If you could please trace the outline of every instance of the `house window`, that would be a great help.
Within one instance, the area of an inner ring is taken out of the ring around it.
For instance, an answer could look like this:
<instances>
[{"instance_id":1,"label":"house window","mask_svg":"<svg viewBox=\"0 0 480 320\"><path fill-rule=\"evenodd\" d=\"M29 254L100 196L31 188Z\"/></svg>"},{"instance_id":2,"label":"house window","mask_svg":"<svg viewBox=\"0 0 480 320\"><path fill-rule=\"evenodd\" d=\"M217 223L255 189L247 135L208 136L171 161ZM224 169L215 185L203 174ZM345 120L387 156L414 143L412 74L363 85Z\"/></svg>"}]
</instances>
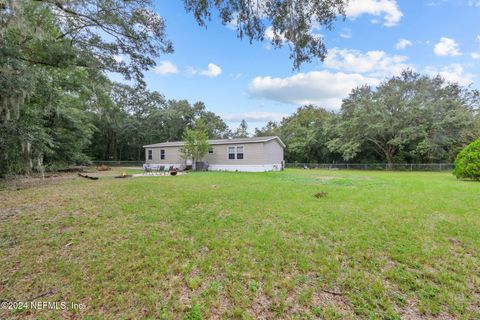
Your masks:
<instances>
[{"instance_id":1,"label":"house window","mask_svg":"<svg viewBox=\"0 0 480 320\"><path fill-rule=\"evenodd\" d=\"M153 156L153 151L151 150L147 150L147 158L148 160L152 160Z\"/></svg>"},{"instance_id":2,"label":"house window","mask_svg":"<svg viewBox=\"0 0 480 320\"><path fill-rule=\"evenodd\" d=\"M213 149L211 146L208 151L209 154L213 154Z\"/></svg>"},{"instance_id":3,"label":"house window","mask_svg":"<svg viewBox=\"0 0 480 320\"><path fill-rule=\"evenodd\" d=\"M162 149L160 151L160 159L163 160L165 159L165 151L166 150Z\"/></svg>"},{"instance_id":4,"label":"house window","mask_svg":"<svg viewBox=\"0 0 480 320\"><path fill-rule=\"evenodd\" d=\"M229 159L235 159L235 147L228 147L228 155Z\"/></svg>"},{"instance_id":5,"label":"house window","mask_svg":"<svg viewBox=\"0 0 480 320\"><path fill-rule=\"evenodd\" d=\"M243 147L244 146L240 146L236 147L236 153L237 159L242 159L244 158Z\"/></svg>"}]
</instances>

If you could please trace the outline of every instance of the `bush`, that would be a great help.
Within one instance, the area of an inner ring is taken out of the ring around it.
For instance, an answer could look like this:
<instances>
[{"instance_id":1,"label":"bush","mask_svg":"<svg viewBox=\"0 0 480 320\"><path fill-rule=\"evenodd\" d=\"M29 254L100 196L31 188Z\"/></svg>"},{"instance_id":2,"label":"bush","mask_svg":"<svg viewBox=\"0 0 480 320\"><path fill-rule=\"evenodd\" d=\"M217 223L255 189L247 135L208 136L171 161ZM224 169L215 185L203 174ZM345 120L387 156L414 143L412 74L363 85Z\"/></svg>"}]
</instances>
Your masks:
<instances>
[{"instance_id":1,"label":"bush","mask_svg":"<svg viewBox=\"0 0 480 320\"><path fill-rule=\"evenodd\" d=\"M458 155L455 161L455 168L454 173L457 178L464 178L476 180L480 180L480 138L465 147Z\"/></svg>"}]
</instances>

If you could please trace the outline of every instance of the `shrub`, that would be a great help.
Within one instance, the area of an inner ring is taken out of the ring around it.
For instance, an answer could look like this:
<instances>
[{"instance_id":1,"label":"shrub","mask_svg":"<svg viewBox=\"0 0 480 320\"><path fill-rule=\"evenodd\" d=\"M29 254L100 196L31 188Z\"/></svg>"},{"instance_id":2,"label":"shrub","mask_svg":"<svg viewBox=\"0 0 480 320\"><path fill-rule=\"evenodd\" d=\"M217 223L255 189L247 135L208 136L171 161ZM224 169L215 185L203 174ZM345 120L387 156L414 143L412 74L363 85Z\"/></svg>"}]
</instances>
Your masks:
<instances>
[{"instance_id":1,"label":"shrub","mask_svg":"<svg viewBox=\"0 0 480 320\"><path fill-rule=\"evenodd\" d=\"M457 178L463 178L476 180L480 180L480 138L465 147L457 156L455 163L455 168L454 173Z\"/></svg>"}]
</instances>

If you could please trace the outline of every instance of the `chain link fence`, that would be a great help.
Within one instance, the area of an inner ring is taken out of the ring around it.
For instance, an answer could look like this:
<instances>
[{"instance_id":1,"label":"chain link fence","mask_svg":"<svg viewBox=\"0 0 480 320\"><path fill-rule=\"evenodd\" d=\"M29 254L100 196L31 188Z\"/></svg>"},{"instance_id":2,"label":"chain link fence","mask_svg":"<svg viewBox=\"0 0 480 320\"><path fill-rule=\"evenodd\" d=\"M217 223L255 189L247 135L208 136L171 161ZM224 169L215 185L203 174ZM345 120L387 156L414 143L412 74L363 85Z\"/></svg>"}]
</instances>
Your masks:
<instances>
[{"instance_id":1,"label":"chain link fence","mask_svg":"<svg viewBox=\"0 0 480 320\"><path fill-rule=\"evenodd\" d=\"M336 170L380 170L403 171L451 171L455 168L453 163L436 163L424 164L414 163L410 164L404 163L369 163L365 164L353 163L320 164L316 163L286 163L285 167L288 168L319 169Z\"/></svg>"},{"instance_id":2,"label":"chain link fence","mask_svg":"<svg viewBox=\"0 0 480 320\"><path fill-rule=\"evenodd\" d=\"M92 161L92 165L97 166L104 165L112 167L143 167L143 164L146 162L140 161Z\"/></svg>"},{"instance_id":3,"label":"chain link fence","mask_svg":"<svg viewBox=\"0 0 480 320\"><path fill-rule=\"evenodd\" d=\"M390 164L386 163L369 163L365 164L355 163L339 163L331 164L309 163L286 163L284 167L289 168L316 169L339 170L380 170L403 171L451 171L455 168L453 163L435 163L423 164L415 163L411 164L403 163L394 163ZM144 161L92 161L92 164L96 166L103 165L114 167L143 167Z\"/></svg>"}]
</instances>

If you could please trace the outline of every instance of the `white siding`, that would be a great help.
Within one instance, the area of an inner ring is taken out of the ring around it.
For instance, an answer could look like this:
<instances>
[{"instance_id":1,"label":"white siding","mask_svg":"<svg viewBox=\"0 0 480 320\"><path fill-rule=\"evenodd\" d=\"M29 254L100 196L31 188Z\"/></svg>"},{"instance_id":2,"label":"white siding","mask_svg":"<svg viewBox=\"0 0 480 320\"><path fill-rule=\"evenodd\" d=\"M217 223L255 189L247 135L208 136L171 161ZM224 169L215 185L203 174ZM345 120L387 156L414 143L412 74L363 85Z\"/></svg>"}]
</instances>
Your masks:
<instances>
[{"instance_id":1,"label":"white siding","mask_svg":"<svg viewBox=\"0 0 480 320\"><path fill-rule=\"evenodd\" d=\"M207 161L210 165L214 164L231 165L260 165L264 164L264 157L263 155L264 151L263 147L263 143L246 143L236 145L238 144L215 145L211 146L213 149L213 153L208 153L204 156L203 161ZM236 147L238 146L243 146L243 159L229 159L228 154L228 147Z\"/></svg>"},{"instance_id":2,"label":"white siding","mask_svg":"<svg viewBox=\"0 0 480 320\"><path fill-rule=\"evenodd\" d=\"M284 159L284 149L276 139L275 139L264 143L264 163L267 164L281 164Z\"/></svg>"},{"instance_id":3,"label":"white siding","mask_svg":"<svg viewBox=\"0 0 480 320\"><path fill-rule=\"evenodd\" d=\"M232 144L222 144L210 145L214 153L207 153L201 161L208 162L209 166L209 170L236 171L249 171L254 172L280 170L282 167L284 152L282 145L275 139L265 142L259 142ZM154 147L146 148L146 164L155 165L175 166L182 169L185 168L186 160L182 158L181 147L168 146L170 147ZM234 159L229 159L228 147L243 147L243 159L237 159L236 154ZM148 161L148 149L153 151L153 158ZM165 159L160 159L160 150L165 150Z\"/></svg>"},{"instance_id":4,"label":"white siding","mask_svg":"<svg viewBox=\"0 0 480 320\"><path fill-rule=\"evenodd\" d=\"M162 147L160 148L146 148L146 164L159 164L164 165L168 164L171 165L178 164L176 165L185 164L185 160L181 156L180 147ZM151 160L148 160L148 150L153 150L153 156ZM165 150L165 159L160 159L160 150Z\"/></svg>"}]
</instances>

